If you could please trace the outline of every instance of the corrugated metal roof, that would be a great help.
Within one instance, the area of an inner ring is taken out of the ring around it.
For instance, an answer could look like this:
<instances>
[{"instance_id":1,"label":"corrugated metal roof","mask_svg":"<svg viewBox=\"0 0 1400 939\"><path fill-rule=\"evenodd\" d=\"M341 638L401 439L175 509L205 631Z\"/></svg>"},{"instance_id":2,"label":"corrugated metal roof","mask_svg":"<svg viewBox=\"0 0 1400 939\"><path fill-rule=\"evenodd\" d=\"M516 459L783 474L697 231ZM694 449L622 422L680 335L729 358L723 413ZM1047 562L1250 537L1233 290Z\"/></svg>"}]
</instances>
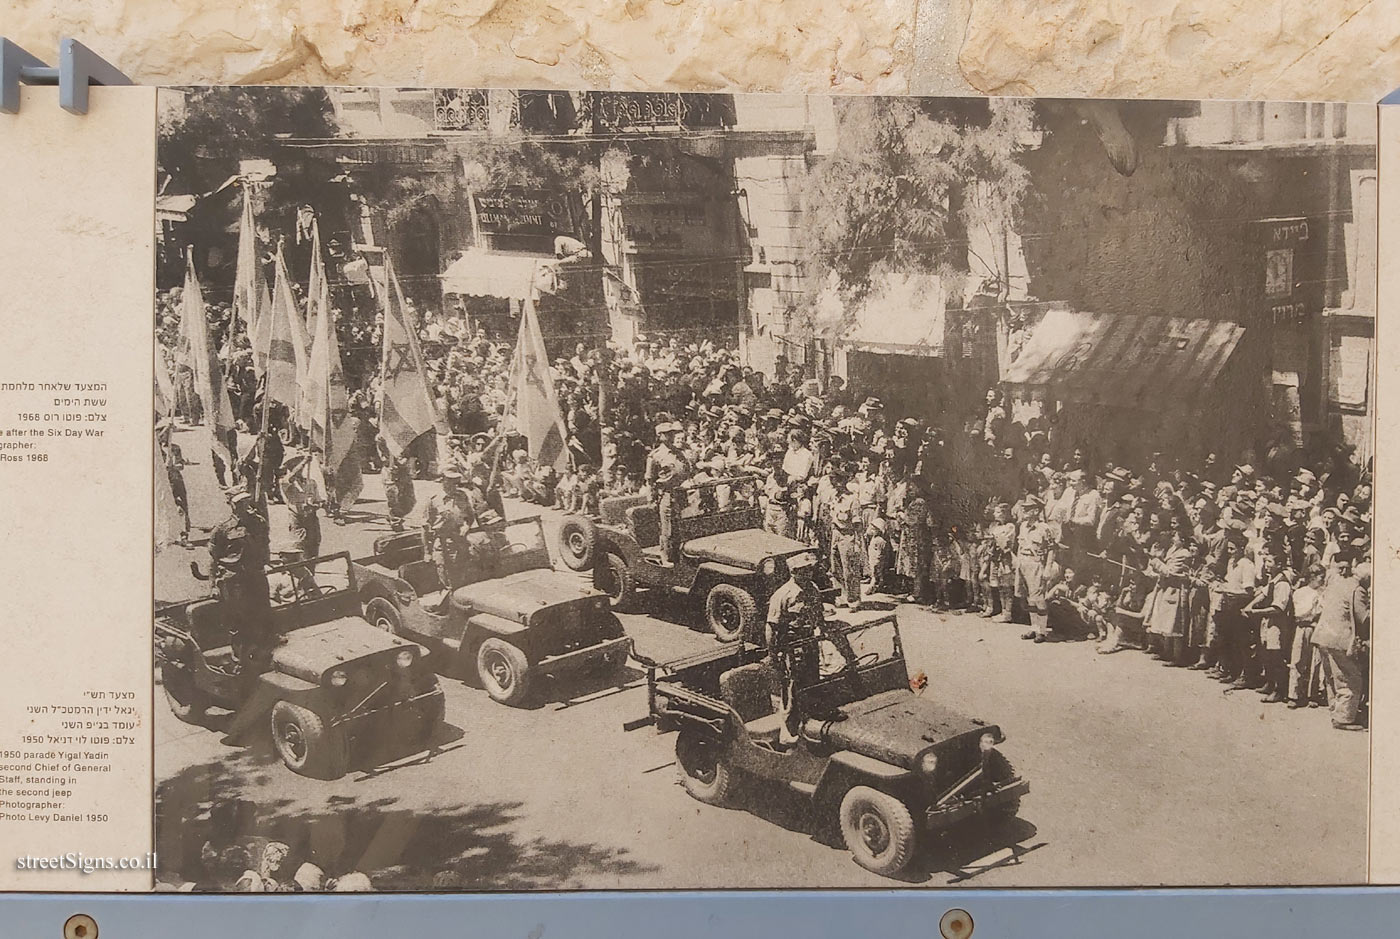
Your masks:
<instances>
[{"instance_id":1,"label":"corrugated metal roof","mask_svg":"<svg viewBox=\"0 0 1400 939\"><path fill-rule=\"evenodd\" d=\"M1006 384L1049 389L1062 400L1160 411L1197 395L1214 383L1245 331L1241 325L1227 321L1156 316L1051 310L1039 321L1002 378Z\"/></svg>"}]
</instances>

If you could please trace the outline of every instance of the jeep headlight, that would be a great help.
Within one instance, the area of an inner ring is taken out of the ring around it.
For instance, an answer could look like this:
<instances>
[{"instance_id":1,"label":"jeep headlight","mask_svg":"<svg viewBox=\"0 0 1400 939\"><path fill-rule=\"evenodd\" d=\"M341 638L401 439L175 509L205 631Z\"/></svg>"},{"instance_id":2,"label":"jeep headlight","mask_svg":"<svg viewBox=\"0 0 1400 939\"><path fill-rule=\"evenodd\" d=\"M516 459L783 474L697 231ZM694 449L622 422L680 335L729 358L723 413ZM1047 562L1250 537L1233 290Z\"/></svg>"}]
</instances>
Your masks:
<instances>
[{"instance_id":1,"label":"jeep headlight","mask_svg":"<svg viewBox=\"0 0 1400 939\"><path fill-rule=\"evenodd\" d=\"M934 775L938 766L938 759L936 753L931 750L923 752L918 758L917 763L917 768L920 774L929 777Z\"/></svg>"},{"instance_id":2,"label":"jeep headlight","mask_svg":"<svg viewBox=\"0 0 1400 939\"><path fill-rule=\"evenodd\" d=\"M329 676L329 683L335 687L344 687L348 682L348 675L343 669L334 669Z\"/></svg>"},{"instance_id":3,"label":"jeep headlight","mask_svg":"<svg viewBox=\"0 0 1400 939\"><path fill-rule=\"evenodd\" d=\"M999 742L997 735L991 732L987 732L982 734L979 739L979 748L981 752L987 752L994 749Z\"/></svg>"},{"instance_id":4,"label":"jeep headlight","mask_svg":"<svg viewBox=\"0 0 1400 939\"><path fill-rule=\"evenodd\" d=\"M397 665L401 668L408 668L413 664L415 657L412 649L404 649L398 652L395 660Z\"/></svg>"},{"instance_id":5,"label":"jeep headlight","mask_svg":"<svg viewBox=\"0 0 1400 939\"><path fill-rule=\"evenodd\" d=\"M763 559L760 563L759 568L760 574L766 578L774 577L776 573L776 562L772 557Z\"/></svg>"}]
</instances>

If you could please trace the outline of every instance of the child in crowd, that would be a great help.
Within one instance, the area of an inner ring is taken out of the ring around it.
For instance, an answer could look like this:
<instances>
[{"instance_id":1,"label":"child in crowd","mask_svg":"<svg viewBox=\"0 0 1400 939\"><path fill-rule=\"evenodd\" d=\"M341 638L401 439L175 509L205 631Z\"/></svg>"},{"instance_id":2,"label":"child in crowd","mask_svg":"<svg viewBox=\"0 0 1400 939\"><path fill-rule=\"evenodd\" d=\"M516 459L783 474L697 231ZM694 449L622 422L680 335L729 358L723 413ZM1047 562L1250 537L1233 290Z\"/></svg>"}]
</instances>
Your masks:
<instances>
[{"instance_id":1,"label":"child in crowd","mask_svg":"<svg viewBox=\"0 0 1400 939\"><path fill-rule=\"evenodd\" d=\"M1052 634L1079 634L1084 627L1077 608L1078 594L1081 589L1074 568L1065 566L1060 577L1046 588L1045 596L1047 609L1046 632L1031 637L1037 642L1047 641Z\"/></svg>"},{"instance_id":2,"label":"child in crowd","mask_svg":"<svg viewBox=\"0 0 1400 939\"><path fill-rule=\"evenodd\" d=\"M882 516L877 516L871 521L866 538L867 570L872 593L887 593L890 587L889 580L892 562L892 551L888 535L888 521Z\"/></svg>"}]
</instances>

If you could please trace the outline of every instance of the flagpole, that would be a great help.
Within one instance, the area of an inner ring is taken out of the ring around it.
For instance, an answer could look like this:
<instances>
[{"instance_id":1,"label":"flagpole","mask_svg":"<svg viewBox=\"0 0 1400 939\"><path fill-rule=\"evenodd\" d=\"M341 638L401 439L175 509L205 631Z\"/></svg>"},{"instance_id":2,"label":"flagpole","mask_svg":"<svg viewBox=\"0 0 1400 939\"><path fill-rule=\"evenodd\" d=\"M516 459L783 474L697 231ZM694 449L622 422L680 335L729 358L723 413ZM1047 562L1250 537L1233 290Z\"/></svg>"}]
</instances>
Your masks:
<instances>
[{"instance_id":1,"label":"flagpole","mask_svg":"<svg viewBox=\"0 0 1400 939\"><path fill-rule=\"evenodd\" d=\"M263 491L264 461L266 457L266 442L269 431L271 394L271 368L270 364L271 350L269 345L268 355L269 366L265 373L262 405L258 438L254 445L257 456L256 471L252 493L255 500L261 504L266 495ZM281 257L285 242L285 235L279 236L277 247L278 256ZM270 345L274 324L269 324L273 327L268 330ZM272 308L267 313L272 316Z\"/></svg>"}]
</instances>

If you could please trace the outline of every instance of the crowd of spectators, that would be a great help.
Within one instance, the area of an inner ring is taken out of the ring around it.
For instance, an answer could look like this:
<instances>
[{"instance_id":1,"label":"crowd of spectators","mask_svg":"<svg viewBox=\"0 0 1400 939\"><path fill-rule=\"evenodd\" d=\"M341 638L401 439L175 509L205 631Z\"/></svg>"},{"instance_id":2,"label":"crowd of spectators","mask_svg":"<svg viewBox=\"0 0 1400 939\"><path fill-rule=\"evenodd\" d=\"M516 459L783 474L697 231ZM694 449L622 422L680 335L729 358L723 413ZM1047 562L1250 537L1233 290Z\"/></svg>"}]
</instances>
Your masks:
<instances>
[{"instance_id":1,"label":"crowd of spectators","mask_svg":"<svg viewBox=\"0 0 1400 939\"><path fill-rule=\"evenodd\" d=\"M1335 726L1354 729L1364 723L1369 615L1371 473L1343 446L1243 448L1230 456L1163 452L1129 465L1099 456L1089 441L1065 438L1052 412L1014 420L1013 401L991 388L981 412L947 427L942 415L890 415L880 400L833 377L823 386L780 357L769 375L745 365L735 347L671 336L639 337L632 348L580 343L554 359L550 371L565 422L571 460L563 473L532 464L515 429L504 424L513 343L492 340L461 317L435 318L420 329L429 382L459 461L478 468L488 457L495 470L485 474L505 495L595 514L603 498L640 491L658 425L679 425L674 441L694 478L755 474L762 479L765 528L813 543L852 607L876 594L1030 625L1023 637L1039 642L1087 638L1102 655L1139 647L1170 666L1197 669L1235 689L1256 689L1269 701L1300 707L1329 704ZM370 376L351 398L365 429L364 470L376 472L381 451L374 443L375 386ZM252 400L242 369L247 350L234 349L230 385Z\"/></svg>"}]
</instances>

